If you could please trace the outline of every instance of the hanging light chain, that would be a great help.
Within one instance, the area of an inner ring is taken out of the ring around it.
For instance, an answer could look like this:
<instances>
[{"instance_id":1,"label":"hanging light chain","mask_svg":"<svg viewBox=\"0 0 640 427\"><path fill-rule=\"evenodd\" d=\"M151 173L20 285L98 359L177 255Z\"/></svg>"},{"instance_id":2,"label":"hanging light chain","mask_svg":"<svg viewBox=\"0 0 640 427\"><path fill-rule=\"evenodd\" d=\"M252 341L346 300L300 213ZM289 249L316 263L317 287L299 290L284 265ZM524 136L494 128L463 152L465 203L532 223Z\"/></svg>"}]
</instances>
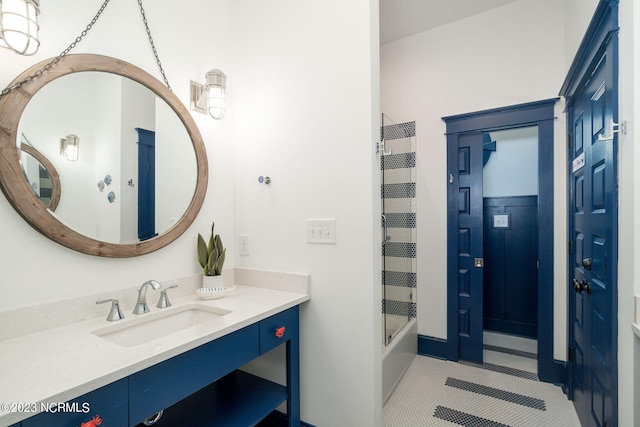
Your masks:
<instances>
[{"instance_id":1,"label":"hanging light chain","mask_svg":"<svg viewBox=\"0 0 640 427\"><path fill-rule=\"evenodd\" d=\"M163 68L153 40L146 16L145 11L143 7L142 0L137 0L140 7L140 11L142 16L143 22L145 26L149 41L158 66L165 83L169 90L172 91L172 89L166 76L165 72Z\"/></svg>"},{"instance_id":2,"label":"hanging light chain","mask_svg":"<svg viewBox=\"0 0 640 427\"><path fill-rule=\"evenodd\" d=\"M79 44L92 28L108 4L110 0L105 0L92 20L75 40L64 50L56 57L40 69L33 74L18 82L13 85L6 88L0 93L0 99L14 90L18 89L22 86L41 76L44 72L48 70L56 64L74 48Z\"/></svg>"},{"instance_id":3,"label":"hanging light chain","mask_svg":"<svg viewBox=\"0 0 640 427\"><path fill-rule=\"evenodd\" d=\"M2 98L11 92L18 89L24 85L39 77L45 72L55 65L82 41L98 20L110 1L111 0L105 0L94 17L86 27L72 43L56 57L49 62L33 74L18 82L6 88L0 92L0 100ZM158 54L149 28L144 9L142 4L142 0L138 0L138 2L148 37L158 66L165 82L169 90L172 90L163 68Z\"/></svg>"}]
</instances>

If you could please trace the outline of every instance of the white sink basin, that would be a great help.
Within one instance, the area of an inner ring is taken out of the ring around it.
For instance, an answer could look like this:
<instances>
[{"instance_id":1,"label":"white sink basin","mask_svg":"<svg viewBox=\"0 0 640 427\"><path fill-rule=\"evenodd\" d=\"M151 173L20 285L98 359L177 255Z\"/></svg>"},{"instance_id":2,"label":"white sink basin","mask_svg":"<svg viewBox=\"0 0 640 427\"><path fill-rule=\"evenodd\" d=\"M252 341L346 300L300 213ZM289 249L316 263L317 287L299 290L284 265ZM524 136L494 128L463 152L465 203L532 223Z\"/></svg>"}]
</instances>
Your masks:
<instances>
[{"instance_id":1,"label":"white sink basin","mask_svg":"<svg viewBox=\"0 0 640 427\"><path fill-rule=\"evenodd\" d=\"M204 324L213 327L215 323L225 324L222 316L230 313L230 311L200 304L190 304L184 306L176 307L141 315L130 315L127 319L119 321L112 325L92 331L91 333L104 339L124 347L134 347L168 335ZM128 318L134 316L133 320Z\"/></svg>"}]
</instances>

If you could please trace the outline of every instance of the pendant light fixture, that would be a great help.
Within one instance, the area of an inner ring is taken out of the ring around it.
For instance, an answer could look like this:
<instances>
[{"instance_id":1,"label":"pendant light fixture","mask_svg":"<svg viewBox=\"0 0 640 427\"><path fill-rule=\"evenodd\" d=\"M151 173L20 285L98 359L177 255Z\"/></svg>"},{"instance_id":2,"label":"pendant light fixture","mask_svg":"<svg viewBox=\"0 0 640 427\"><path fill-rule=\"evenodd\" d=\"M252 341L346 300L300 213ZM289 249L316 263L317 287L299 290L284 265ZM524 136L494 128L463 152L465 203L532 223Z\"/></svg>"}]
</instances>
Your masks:
<instances>
[{"instance_id":1,"label":"pendant light fixture","mask_svg":"<svg viewBox=\"0 0 640 427\"><path fill-rule=\"evenodd\" d=\"M11 49L19 54L27 56L35 54L39 47L38 33L39 27L37 19L39 12L39 0L0 0L0 46Z\"/></svg>"}]
</instances>

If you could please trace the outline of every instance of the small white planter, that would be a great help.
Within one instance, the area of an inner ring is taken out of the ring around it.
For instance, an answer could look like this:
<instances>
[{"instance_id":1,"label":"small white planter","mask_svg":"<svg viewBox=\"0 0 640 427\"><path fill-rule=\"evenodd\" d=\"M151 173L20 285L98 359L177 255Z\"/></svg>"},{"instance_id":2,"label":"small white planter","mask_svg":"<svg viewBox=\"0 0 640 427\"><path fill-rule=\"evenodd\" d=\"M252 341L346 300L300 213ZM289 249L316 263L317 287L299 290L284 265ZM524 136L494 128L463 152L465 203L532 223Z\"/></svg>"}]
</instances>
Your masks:
<instances>
[{"instance_id":1,"label":"small white planter","mask_svg":"<svg viewBox=\"0 0 640 427\"><path fill-rule=\"evenodd\" d=\"M205 288L213 288L224 287L223 279L223 275L211 276L205 276L203 275L202 287Z\"/></svg>"}]
</instances>

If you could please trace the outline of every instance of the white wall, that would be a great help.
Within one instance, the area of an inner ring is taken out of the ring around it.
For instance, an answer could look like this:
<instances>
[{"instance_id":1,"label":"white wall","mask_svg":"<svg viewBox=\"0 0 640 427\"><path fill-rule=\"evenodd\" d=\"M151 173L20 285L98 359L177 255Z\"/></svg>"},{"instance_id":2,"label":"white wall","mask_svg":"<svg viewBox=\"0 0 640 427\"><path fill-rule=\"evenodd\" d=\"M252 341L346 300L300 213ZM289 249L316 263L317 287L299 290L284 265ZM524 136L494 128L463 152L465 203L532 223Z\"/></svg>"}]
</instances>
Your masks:
<instances>
[{"instance_id":1,"label":"white wall","mask_svg":"<svg viewBox=\"0 0 640 427\"><path fill-rule=\"evenodd\" d=\"M599 0L563 0L565 11L564 30L565 42L564 40L565 50L565 67L568 70L573 60L593 15L598 4Z\"/></svg>"},{"instance_id":2,"label":"white wall","mask_svg":"<svg viewBox=\"0 0 640 427\"><path fill-rule=\"evenodd\" d=\"M236 25L234 72L229 78L233 83L233 102L224 118L234 122L236 160L236 234L248 234L250 256L235 257L238 266L311 273L312 301L302 308L302 412L304 420L318 426L374 426L380 424L381 381L380 290L376 285L380 272L378 244L373 242L374 230L379 230L379 220L372 215L374 199L379 193L373 144L378 133L377 28L371 33L371 17L377 26L377 1L362 0L345 2L341 0L318 2L246 0L232 3ZM312 245L306 243L305 219L321 217L337 218L337 245ZM257 181L262 174L273 180L268 186Z\"/></svg>"},{"instance_id":3,"label":"white wall","mask_svg":"<svg viewBox=\"0 0 640 427\"><path fill-rule=\"evenodd\" d=\"M136 128L140 128L152 131L156 131L156 95L147 88L130 79L120 78L122 105L119 106L121 118L120 132L119 139L112 143L118 147L108 150L117 152L118 165L120 166L116 176L112 176L115 182L104 191L116 191L116 203L120 210L120 228L117 243L133 243L138 242L138 194L135 187L129 187L127 183L129 179L133 179L134 183L138 184L138 145L139 137ZM112 174L116 171L108 171Z\"/></svg>"},{"instance_id":4,"label":"white wall","mask_svg":"<svg viewBox=\"0 0 640 427\"><path fill-rule=\"evenodd\" d=\"M564 4L555 0L523 0L429 31L381 46L381 88L382 110L398 122L416 120L418 176L417 186L418 222L418 324L420 334L446 339L446 268L446 252L439 249L446 245L446 151L445 126L441 117L556 97L565 75L564 26ZM558 120L555 124L556 149L555 170L556 236L566 236L564 159L564 121ZM563 280L556 285L555 300L554 357L564 359L566 335L566 291ZM564 253L556 253L556 279L566 271ZM556 109L558 116L563 111L561 102Z\"/></svg>"},{"instance_id":5,"label":"white wall","mask_svg":"<svg viewBox=\"0 0 640 427\"><path fill-rule=\"evenodd\" d=\"M203 81L206 71L219 67L228 75L228 109L224 120L216 121L205 115L193 114L205 141L209 163L209 184L205 203L193 226L171 245L152 254L130 259L107 259L76 253L42 237L21 219L4 197L0 197L1 240L0 251L0 310L128 287L134 288L147 279L165 280L199 273L194 253L197 232L207 233L213 219L229 253L225 267L242 266L312 274L312 300L302 307L301 334L302 419L318 426L381 424L381 377L380 290L377 284L380 272L379 245L373 240L379 234L378 169L373 147L379 129L378 22L377 0L311 2L248 0L194 0L186 7L175 3L153 2L144 5L160 57L176 95L188 105L189 80ZM159 76L135 2L111 2L91 33L75 50L118 57ZM40 53L28 59L0 49L0 86L4 87L20 72L37 61L59 54L94 15L96 4L79 0L68 0L54 6L42 3ZM305 242L305 218L334 217L337 221L337 245L328 246L310 245ZM239 257L235 252L237 234L249 234L251 256ZM270 187L257 182L258 175L271 175Z\"/></svg>"},{"instance_id":6,"label":"white wall","mask_svg":"<svg viewBox=\"0 0 640 427\"><path fill-rule=\"evenodd\" d=\"M502 197L532 195L538 195L538 127L526 127L522 128L504 130L490 133L491 140L496 142L496 150L490 156L483 168L483 197Z\"/></svg>"},{"instance_id":7,"label":"white wall","mask_svg":"<svg viewBox=\"0 0 640 427\"><path fill-rule=\"evenodd\" d=\"M197 180L196 159L188 133L173 111L163 100L156 98L156 186L156 232L161 233L169 229L188 207L192 199Z\"/></svg>"},{"instance_id":8,"label":"white wall","mask_svg":"<svg viewBox=\"0 0 640 427\"><path fill-rule=\"evenodd\" d=\"M640 8L634 0L621 0L619 11L620 30L619 35L620 44L619 87L619 119L627 121L627 133L619 136L619 218L618 315L619 425L623 426L640 425L640 409L637 404L640 393L640 338L635 337L629 325L634 321L634 295L640 295L640 284L636 282L640 274L640 219L638 213L640 209L640 168L640 151L634 147L639 143L635 129L640 120L640 81L637 71L640 67L640 55L636 54L640 41Z\"/></svg>"}]
</instances>

